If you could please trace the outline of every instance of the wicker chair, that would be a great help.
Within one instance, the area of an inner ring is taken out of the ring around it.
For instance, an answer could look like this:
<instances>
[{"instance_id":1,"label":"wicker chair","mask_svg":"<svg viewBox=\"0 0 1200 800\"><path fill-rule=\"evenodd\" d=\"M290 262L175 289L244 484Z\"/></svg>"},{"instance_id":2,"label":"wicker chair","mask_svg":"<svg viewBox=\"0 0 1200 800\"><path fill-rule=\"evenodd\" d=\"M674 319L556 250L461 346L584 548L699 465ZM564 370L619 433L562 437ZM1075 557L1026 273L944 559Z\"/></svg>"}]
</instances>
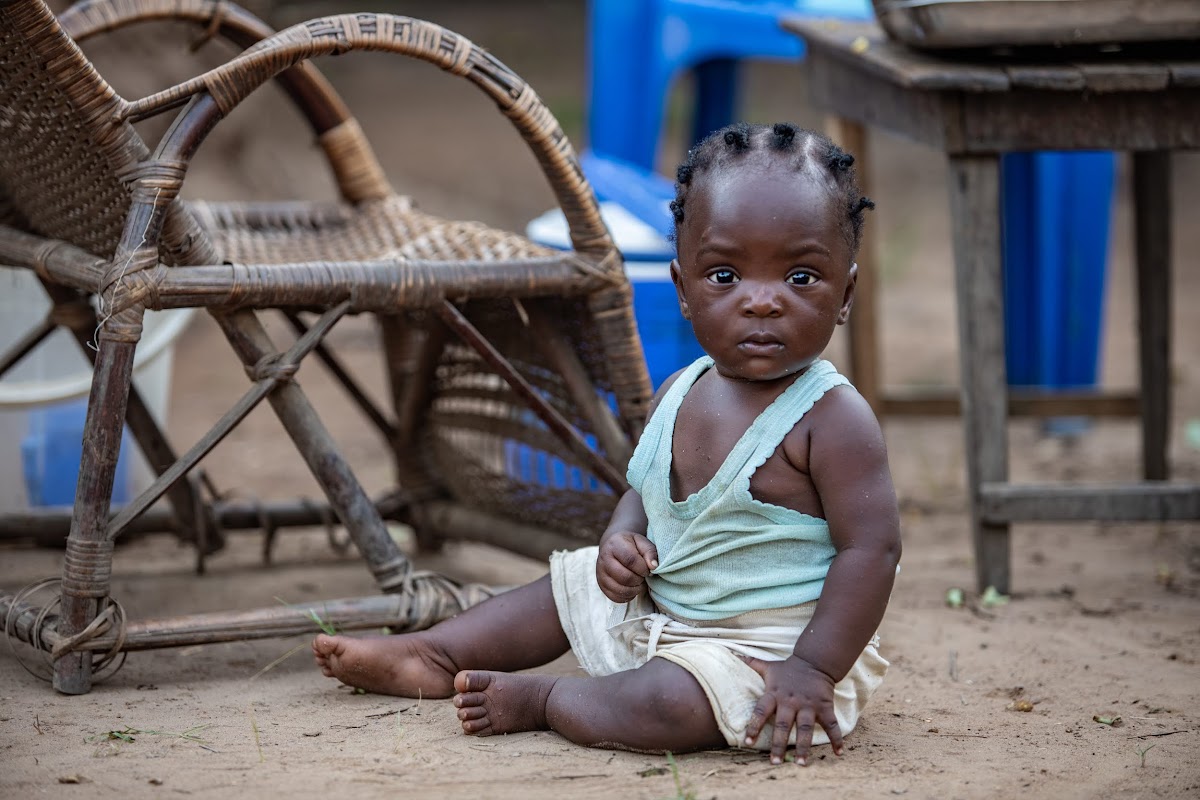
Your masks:
<instances>
[{"instance_id":1,"label":"wicker chair","mask_svg":"<svg viewBox=\"0 0 1200 800\"><path fill-rule=\"evenodd\" d=\"M224 528L317 524L332 513L342 520L384 595L320 605L338 627L419 629L488 594L483 587L459 587L441 576L415 573L384 527L388 518L412 524L426 545L445 537L476 538L534 556L595 541L624 485L622 473L648 404L649 386L620 259L565 135L532 90L500 62L459 35L430 23L385 14L353 14L313 20L276 33L226 0L117 0L79 4L57 19L41 0L0 0L0 263L36 271L55 306L46 321L0 357L0 375L62 324L83 344L96 337L83 460L73 513L0 517L0 532L70 525L58 602L38 608L19 595L0 598L6 631L53 656L55 688L66 693L88 692L97 665L126 650L297 633L313 627L304 607L194 616L165 624L128 622L108 592L114 539L131 528L173 530L204 554L218 547ZM392 191L353 116L307 59L353 50L389 51L423 59L478 85L509 117L537 158L568 220L574 251L560 253L477 223L438 220ZM191 160L213 128L252 91L274 77L312 125L343 196L337 203L185 203L177 197ZM250 388L206 436L180 455L167 441L129 379L145 309L204 307L212 314L248 372ZM249 49L209 73L132 103L115 94L75 43L89 36L151 18L190 20ZM327 496L327 503L249 509L215 498L193 470L207 452L262 399L269 402ZM314 351L331 366L395 452L396 490L375 500L367 496L293 377L303 357ZM378 315L393 401L391 414L376 408L321 341L341 316L358 313ZM123 421L159 476L148 490L120 509L109 510ZM263 309L282 309L299 333L289 347L273 345L259 318ZM182 107L151 154L130 123ZM514 467L531 458L544 466L545 481ZM165 497L170 513L150 508Z\"/></svg>"}]
</instances>

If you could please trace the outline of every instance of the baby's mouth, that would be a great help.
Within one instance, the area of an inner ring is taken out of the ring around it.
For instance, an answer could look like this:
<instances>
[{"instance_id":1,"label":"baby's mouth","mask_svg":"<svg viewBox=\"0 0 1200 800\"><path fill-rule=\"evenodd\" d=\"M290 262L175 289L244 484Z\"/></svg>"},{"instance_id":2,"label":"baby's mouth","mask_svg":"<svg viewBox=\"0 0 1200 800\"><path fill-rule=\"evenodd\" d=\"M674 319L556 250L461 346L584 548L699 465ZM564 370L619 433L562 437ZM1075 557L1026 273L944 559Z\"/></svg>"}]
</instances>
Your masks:
<instances>
[{"instance_id":1,"label":"baby's mouth","mask_svg":"<svg viewBox=\"0 0 1200 800\"><path fill-rule=\"evenodd\" d=\"M738 346L740 350L747 353L756 355L772 353L782 348L783 344L779 339L769 334L763 333L756 333L748 336L740 342Z\"/></svg>"}]
</instances>

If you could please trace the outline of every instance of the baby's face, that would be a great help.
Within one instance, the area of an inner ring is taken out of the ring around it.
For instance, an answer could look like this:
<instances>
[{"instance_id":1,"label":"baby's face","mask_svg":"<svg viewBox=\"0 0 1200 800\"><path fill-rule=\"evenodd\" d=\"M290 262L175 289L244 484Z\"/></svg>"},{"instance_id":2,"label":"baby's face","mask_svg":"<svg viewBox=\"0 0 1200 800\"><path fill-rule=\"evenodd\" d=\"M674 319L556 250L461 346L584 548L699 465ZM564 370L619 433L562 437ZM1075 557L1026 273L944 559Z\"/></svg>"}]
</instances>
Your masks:
<instances>
[{"instance_id":1,"label":"baby's face","mask_svg":"<svg viewBox=\"0 0 1200 800\"><path fill-rule=\"evenodd\" d=\"M699 343L712 358L720 375L747 380L776 380L800 372L817 360L828 344L835 327L847 318L853 295L855 272L839 215L849 213L837 205L836 196L818 176L784 170L766 160L757 160L708 174L692 190L678 238L678 261L671 266L683 314L690 319Z\"/></svg>"}]
</instances>

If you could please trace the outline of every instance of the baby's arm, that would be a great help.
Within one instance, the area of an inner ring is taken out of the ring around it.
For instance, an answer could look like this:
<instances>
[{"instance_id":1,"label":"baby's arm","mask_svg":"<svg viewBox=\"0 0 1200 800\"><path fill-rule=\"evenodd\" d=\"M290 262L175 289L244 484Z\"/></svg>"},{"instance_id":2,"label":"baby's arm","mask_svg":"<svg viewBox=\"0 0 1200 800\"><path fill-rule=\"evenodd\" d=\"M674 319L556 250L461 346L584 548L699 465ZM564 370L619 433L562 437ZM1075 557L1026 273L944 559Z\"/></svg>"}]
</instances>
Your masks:
<instances>
[{"instance_id":1,"label":"baby's arm","mask_svg":"<svg viewBox=\"0 0 1200 800\"><path fill-rule=\"evenodd\" d=\"M808 471L821 502L837 554L831 565L814 615L797 643L793 656L782 662L750 661L767 682L766 690L752 716L747 735L749 741L756 739L767 718L775 714L771 758L780 763L792 727L797 731L796 758L801 764L807 761L814 723L820 724L828 734L836 754L842 753L842 737L833 710L833 686L847 674L878 628L890 595L901 550L898 507L888 467L883 435L877 420L862 396L850 389L834 389L813 408L807 450Z\"/></svg>"},{"instance_id":2,"label":"baby's arm","mask_svg":"<svg viewBox=\"0 0 1200 800\"><path fill-rule=\"evenodd\" d=\"M640 495L633 489L629 489L621 498L600 541L597 565L597 581L604 594L612 601L622 603L631 600L639 594L649 574L658 564L657 550L647 537L648 523ZM647 417L651 417L665 393L684 370L680 369L667 378L652 398Z\"/></svg>"}]
</instances>

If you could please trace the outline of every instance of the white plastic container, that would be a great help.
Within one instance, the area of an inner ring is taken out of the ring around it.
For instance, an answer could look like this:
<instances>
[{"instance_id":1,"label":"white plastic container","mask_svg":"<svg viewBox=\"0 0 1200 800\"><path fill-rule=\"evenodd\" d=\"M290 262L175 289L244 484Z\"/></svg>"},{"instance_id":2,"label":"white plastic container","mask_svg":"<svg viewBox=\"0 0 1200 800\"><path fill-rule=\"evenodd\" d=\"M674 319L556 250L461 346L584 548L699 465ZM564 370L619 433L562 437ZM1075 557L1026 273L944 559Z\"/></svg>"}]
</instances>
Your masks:
<instances>
[{"instance_id":1,"label":"white plastic container","mask_svg":"<svg viewBox=\"0 0 1200 800\"><path fill-rule=\"evenodd\" d=\"M54 332L0 380L0 512L20 511L33 505L70 503L78 470L78 457L92 367L69 331L61 329ZM134 364L134 382L160 425L166 425L174 345L174 341L190 319L191 309L165 312L147 312ZM8 348L43 319L51 305L35 275L28 270L0 267L0 353ZM114 500L121 503L148 485L153 475L128 432L123 441ZM70 487L64 500L62 487ZM29 486L31 475L38 486Z\"/></svg>"}]
</instances>

